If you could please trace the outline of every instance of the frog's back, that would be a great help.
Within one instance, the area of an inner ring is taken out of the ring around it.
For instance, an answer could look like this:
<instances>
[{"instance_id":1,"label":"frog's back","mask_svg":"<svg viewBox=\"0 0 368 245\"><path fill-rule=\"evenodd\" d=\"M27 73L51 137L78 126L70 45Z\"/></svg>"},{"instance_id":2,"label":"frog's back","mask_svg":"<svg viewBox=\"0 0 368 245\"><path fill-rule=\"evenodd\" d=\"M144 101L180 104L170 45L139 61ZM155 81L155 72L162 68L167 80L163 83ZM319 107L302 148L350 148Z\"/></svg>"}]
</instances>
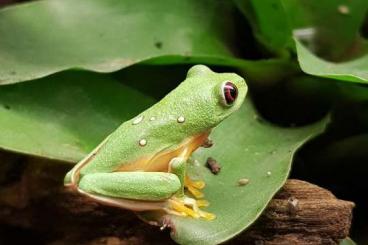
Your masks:
<instances>
[{"instance_id":1,"label":"frog's back","mask_svg":"<svg viewBox=\"0 0 368 245\"><path fill-rule=\"evenodd\" d=\"M138 171L145 171L144 166L131 166L134 164L148 162L157 153L166 150L174 149L183 139L175 128L176 121L171 120L172 115L167 115L167 116L155 114L155 116L149 115L151 110L147 110L138 116L122 124L117 130L113 132L101 146L95 149L95 153L90 155L91 159L88 159L88 164L82 167L80 173L83 175L88 173L101 172L112 172L122 168L126 165L130 165L130 169L134 169Z\"/></svg>"}]
</instances>

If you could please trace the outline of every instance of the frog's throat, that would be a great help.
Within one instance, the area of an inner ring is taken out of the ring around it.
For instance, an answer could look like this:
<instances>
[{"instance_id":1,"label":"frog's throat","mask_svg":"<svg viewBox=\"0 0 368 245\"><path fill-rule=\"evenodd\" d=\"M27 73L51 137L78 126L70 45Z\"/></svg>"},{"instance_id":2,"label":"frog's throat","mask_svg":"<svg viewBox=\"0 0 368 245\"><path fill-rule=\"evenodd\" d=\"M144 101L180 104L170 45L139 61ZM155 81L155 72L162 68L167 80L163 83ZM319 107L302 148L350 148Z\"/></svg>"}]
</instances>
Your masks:
<instances>
[{"instance_id":1,"label":"frog's throat","mask_svg":"<svg viewBox=\"0 0 368 245\"><path fill-rule=\"evenodd\" d=\"M205 132L188 138L183 141L176 148L168 150L169 149L165 149L150 157L143 157L131 163L123 163L115 170L116 172L131 171L161 172L169 172L169 164L172 159L178 157L182 158L186 161L190 157L193 152L207 141L210 131Z\"/></svg>"},{"instance_id":2,"label":"frog's throat","mask_svg":"<svg viewBox=\"0 0 368 245\"><path fill-rule=\"evenodd\" d=\"M156 154L151 157L143 157L131 163L123 163L115 170L116 172L131 171L141 171L154 172L152 171L169 172L169 164L170 160L176 157L182 157L185 161L190 157L193 152L207 141L210 131L205 131L207 132L190 137L186 139L176 148L169 150L165 149ZM74 167L71 174L71 180L69 184L66 184L67 187L77 190L78 189L77 184L79 182L80 174L80 170L92 160L98 152L108 139L108 136L104 141L99 144L94 150L76 165Z\"/></svg>"}]
</instances>

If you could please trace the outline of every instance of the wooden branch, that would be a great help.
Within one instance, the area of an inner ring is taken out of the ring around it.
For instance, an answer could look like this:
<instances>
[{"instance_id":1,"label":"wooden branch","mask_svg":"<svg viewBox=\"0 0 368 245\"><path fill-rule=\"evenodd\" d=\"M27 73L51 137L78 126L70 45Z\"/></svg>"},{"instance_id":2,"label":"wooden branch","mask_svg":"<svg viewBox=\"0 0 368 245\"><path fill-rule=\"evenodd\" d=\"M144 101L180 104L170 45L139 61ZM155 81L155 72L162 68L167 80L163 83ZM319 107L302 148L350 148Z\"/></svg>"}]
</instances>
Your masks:
<instances>
[{"instance_id":1,"label":"wooden branch","mask_svg":"<svg viewBox=\"0 0 368 245\"><path fill-rule=\"evenodd\" d=\"M158 228L146 224L141 221L131 212L115 208L102 206L78 195L68 193L62 187L61 181L68 167L38 159L27 159L28 163L21 176L10 184L8 183L0 189L0 224L20 228L40 237L44 243L61 244L160 244L173 244L167 231L162 232ZM312 184L298 180L289 180L279 193L273 199L266 210L256 223L249 229L228 243L229 244L338 244L339 240L348 236L351 223L353 203L337 199L331 192ZM14 244L21 243L32 243L32 241L19 240L22 236L11 238ZM5 238L3 233L0 242Z\"/></svg>"},{"instance_id":2,"label":"wooden branch","mask_svg":"<svg viewBox=\"0 0 368 245\"><path fill-rule=\"evenodd\" d=\"M234 242L242 242L241 244L253 243L257 240L261 244L301 244L305 245L324 244L338 244L340 240L348 236L352 218L352 211L354 203L337 199L332 193L327 190L304 181L296 180L288 180L282 189L273 199L266 210L257 222L248 230L239 237L234 239Z\"/></svg>"}]
</instances>

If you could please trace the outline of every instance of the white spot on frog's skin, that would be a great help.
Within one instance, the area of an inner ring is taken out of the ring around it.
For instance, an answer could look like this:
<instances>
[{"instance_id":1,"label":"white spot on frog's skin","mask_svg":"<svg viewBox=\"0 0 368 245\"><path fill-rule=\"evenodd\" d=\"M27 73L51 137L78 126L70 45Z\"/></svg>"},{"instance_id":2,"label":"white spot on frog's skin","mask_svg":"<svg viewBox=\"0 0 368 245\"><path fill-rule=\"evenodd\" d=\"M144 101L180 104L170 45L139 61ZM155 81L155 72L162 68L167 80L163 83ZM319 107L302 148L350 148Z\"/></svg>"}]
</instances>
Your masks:
<instances>
[{"instance_id":1,"label":"white spot on frog's skin","mask_svg":"<svg viewBox=\"0 0 368 245\"><path fill-rule=\"evenodd\" d=\"M185 120L184 116L179 116L177 119L178 124L179 123L181 123L185 122Z\"/></svg>"},{"instance_id":2,"label":"white spot on frog's skin","mask_svg":"<svg viewBox=\"0 0 368 245\"><path fill-rule=\"evenodd\" d=\"M199 165L200 167L200 162L198 160L194 160L194 161L193 165L198 167Z\"/></svg>"},{"instance_id":3,"label":"white spot on frog's skin","mask_svg":"<svg viewBox=\"0 0 368 245\"><path fill-rule=\"evenodd\" d=\"M135 125L140 123L141 122L142 122L144 117L142 116L141 116L137 117L137 118L133 120L132 124Z\"/></svg>"},{"instance_id":4,"label":"white spot on frog's skin","mask_svg":"<svg viewBox=\"0 0 368 245\"><path fill-rule=\"evenodd\" d=\"M350 13L350 10L348 6L344 5L339 5L338 8L339 13L342 13L340 14L346 15Z\"/></svg>"},{"instance_id":5,"label":"white spot on frog's skin","mask_svg":"<svg viewBox=\"0 0 368 245\"><path fill-rule=\"evenodd\" d=\"M148 120L153 121L157 119L153 116Z\"/></svg>"},{"instance_id":6,"label":"white spot on frog's skin","mask_svg":"<svg viewBox=\"0 0 368 245\"><path fill-rule=\"evenodd\" d=\"M267 174L268 177L272 175L271 171L268 171Z\"/></svg>"},{"instance_id":7,"label":"white spot on frog's skin","mask_svg":"<svg viewBox=\"0 0 368 245\"><path fill-rule=\"evenodd\" d=\"M146 139L143 139L139 140L139 145L141 146L145 146L147 144L147 140Z\"/></svg>"}]
</instances>

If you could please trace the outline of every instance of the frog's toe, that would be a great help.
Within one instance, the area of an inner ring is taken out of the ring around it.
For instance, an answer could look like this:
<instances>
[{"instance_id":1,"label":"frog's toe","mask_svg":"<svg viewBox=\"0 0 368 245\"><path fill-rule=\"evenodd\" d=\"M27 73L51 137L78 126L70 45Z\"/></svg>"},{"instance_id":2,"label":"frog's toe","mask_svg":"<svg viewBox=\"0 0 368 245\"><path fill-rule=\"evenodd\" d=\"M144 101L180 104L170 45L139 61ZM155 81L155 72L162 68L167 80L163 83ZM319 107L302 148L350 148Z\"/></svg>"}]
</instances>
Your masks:
<instances>
[{"instance_id":1,"label":"frog's toe","mask_svg":"<svg viewBox=\"0 0 368 245\"><path fill-rule=\"evenodd\" d=\"M199 210L200 217L201 217L206 220L211 221L209 220L214 220L216 217L216 215L212 213L206 212L202 210Z\"/></svg>"},{"instance_id":2,"label":"frog's toe","mask_svg":"<svg viewBox=\"0 0 368 245\"><path fill-rule=\"evenodd\" d=\"M192 180L188 177L186 177L184 183L184 185L189 192L196 198L202 198L204 195L200 190L204 188L205 186L205 182L203 181L194 181Z\"/></svg>"},{"instance_id":3,"label":"frog's toe","mask_svg":"<svg viewBox=\"0 0 368 245\"><path fill-rule=\"evenodd\" d=\"M195 212L190 206L188 207L183 200L177 198L173 198L169 200L169 204L167 209L166 211L171 214L182 216L189 216L193 218L200 218L200 215Z\"/></svg>"},{"instance_id":4,"label":"frog's toe","mask_svg":"<svg viewBox=\"0 0 368 245\"><path fill-rule=\"evenodd\" d=\"M199 207L201 207L208 206L208 202L205 200L196 200L192 198L185 197L181 198L175 198L175 197L170 199L168 203L168 207L165 210L167 213L180 216L187 216L198 219L199 218L203 218L206 220L213 220L215 217L215 215L211 213L200 210Z\"/></svg>"},{"instance_id":5,"label":"frog's toe","mask_svg":"<svg viewBox=\"0 0 368 245\"><path fill-rule=\"evenodd\" d=\"M205 182L201 180L195 181L191 180L187 175L185 178L185 185L186 187L189 186L193 187L197 189L203 189L205 186Z\"/></svg>"},{"instance_id":6,"label":"frog's toe","mask_svg":"<svg viewBox=\"0 0 368 245\"><path fill-rule=\"evenodd\" d=\"M209 202L207 200L201 199L200 200L196 200L197 206L200 207L208 207L209 206Z\"/></svg>"},{"instance_id":7,"label":"frog's toe","mask_svg":"<svg viewBox=\"0 0 368 245\"><path fill-rule=\"evenodd\" d=\"M187 190L196 198L203 198L204 196L204 194L200 191L194 187L192 186L187 186Z\"/></svg>"}]
</instances>

